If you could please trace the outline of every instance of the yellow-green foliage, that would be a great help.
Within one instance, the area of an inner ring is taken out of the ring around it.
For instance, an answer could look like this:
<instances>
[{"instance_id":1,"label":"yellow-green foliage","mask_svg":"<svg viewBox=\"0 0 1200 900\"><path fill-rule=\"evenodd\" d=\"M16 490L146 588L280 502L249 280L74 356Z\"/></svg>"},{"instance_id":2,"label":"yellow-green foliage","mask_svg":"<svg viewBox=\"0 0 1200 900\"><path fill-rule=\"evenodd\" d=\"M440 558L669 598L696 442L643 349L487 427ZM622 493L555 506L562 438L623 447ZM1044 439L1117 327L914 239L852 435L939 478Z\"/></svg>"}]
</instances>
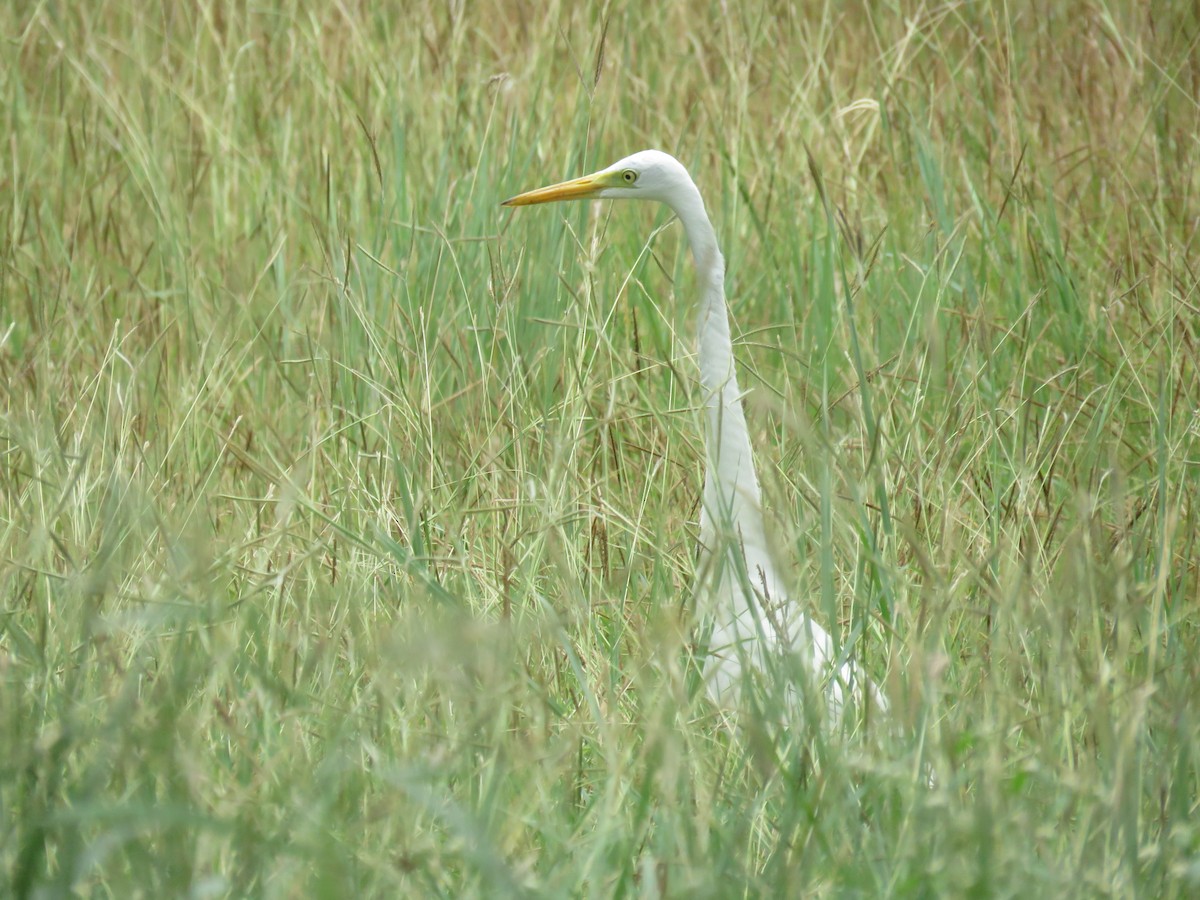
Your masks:
<instances>
[{"instance_id":1,"label":"yellow-green foliage","mask_svg":"<svg viewBox=\"0 0 1200 900\"><path fill-rule=\"evenodd\" d=\"M1019 3L387 3L95 3L8 3L0 12L0 887L5 896L1088 896L1195 896L1200 890L1200 547L1200 195L1200 19L1188 0ZM887 689L894 712L848 737L787 718L768 702L735 730L707 702L697 670L690 578L702 465L690 338L692 275L680 233L659 208L601 203L509 212L498 201L653 145L681 157L701 186L727 255L734 332L773 530L801 601Z\"/></svg>"}]
</instances>

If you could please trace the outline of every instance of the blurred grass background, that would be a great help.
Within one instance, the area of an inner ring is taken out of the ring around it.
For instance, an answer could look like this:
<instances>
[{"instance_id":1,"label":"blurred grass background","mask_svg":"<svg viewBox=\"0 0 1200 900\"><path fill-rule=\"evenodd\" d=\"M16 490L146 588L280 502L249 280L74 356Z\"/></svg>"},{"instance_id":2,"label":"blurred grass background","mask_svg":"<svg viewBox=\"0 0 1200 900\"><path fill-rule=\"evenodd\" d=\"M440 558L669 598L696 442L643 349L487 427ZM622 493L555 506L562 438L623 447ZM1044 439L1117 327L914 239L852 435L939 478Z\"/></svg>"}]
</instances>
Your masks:
<instances>
[{"instance_id":1,"label":"blurred grass background","mask_svg":"<svg viewBox=\"0 0 1200 900\"><path fill-rule=\"evenodd\" d=\"M134 3L16 3L1 10L0 337L0 874L6 896L1192 896L1200 890L1198 578L1200 17L1190 2L594 4ZM726 251L735 336L768 505L801 602L842 635L891 696L897 726L866 740L840 739L765 709L761 726L731 731L705 698L692 655L690 577L702 464L693 372L690 259L666 213L637 204L584 204L512 214L497 203L520 190L584 173L646 146L675 153L698 180Z\"/></svg>"}]
</instances>

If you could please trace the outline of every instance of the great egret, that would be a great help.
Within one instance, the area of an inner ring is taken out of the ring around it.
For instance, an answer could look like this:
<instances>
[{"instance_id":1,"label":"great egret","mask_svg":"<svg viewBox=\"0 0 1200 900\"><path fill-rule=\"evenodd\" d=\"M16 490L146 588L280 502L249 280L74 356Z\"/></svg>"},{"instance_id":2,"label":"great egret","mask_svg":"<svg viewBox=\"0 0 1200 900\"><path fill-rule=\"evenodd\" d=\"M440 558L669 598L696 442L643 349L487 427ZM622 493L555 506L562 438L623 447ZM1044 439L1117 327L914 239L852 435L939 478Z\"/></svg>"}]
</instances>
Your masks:
<instances>
[{"instance_id":1,"label":"great egret","mask_svg":"<svg viewBox=\"0 0 1200 900\"><path fill-rule=\"evenodd\" d=\"M698 363L706 413L706 472L700 523L701 553L697 573L701 612L711 625L704 671L708 694L722 707L737 709L745 669L765 674L768 688L774 682L787 652L796 654L813 687L823 687L831 719L839 721L846 697L860 698L863 689L882 707L887 706L876 688L849 660L838 666L831 635L791 602L768 547L759 488L735 368L724 288L724 261L699 190L683 165L670 154L645 149L593 174L523 193L504 201L503 205L513 207L574 199L637 199L666 203L684 226L701 287L698 314ZM806 693L792 691L793 701Z\"/></svg>"}]
</instances>

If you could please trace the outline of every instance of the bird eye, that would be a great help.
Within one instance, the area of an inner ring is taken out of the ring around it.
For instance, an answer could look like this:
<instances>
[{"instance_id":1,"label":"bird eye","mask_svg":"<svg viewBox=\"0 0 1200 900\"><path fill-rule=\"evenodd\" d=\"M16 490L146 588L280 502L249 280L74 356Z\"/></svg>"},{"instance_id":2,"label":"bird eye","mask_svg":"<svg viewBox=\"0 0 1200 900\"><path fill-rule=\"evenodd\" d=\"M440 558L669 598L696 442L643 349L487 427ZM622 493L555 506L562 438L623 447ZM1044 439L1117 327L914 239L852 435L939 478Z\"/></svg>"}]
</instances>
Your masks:
<instances>
[{"instance_id":1,"label":"bird eye","mask_svg":"<svg viewBox=\"0 0 1200 900\"><path fill-rule=\"evenodd\" d=\"M637 173L632 170L625 170L622 174L622 178L626 184L633 184L637 179Z\"/></svg>"}]
</instances>

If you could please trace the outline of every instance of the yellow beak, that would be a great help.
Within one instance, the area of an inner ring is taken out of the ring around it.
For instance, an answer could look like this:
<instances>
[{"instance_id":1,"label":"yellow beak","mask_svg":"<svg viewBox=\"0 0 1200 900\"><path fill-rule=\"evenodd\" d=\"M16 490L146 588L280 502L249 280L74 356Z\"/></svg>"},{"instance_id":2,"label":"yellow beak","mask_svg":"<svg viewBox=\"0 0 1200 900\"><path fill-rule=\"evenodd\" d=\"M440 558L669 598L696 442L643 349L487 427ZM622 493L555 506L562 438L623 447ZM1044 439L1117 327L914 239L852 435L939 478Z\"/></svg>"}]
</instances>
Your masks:
<instances>
[{"instance_id":1,"label":"yellow beak","mask_svg":"<svg viewBox=\"0 0 1200 900\"><path fill-rule=\"evenodd\" d=\"M575 199L586 199L596 196L600 190L607 186L600 173L579 178L526 192L503 201L502 205L512 207Z\"/></svg>"}]
</instances>

